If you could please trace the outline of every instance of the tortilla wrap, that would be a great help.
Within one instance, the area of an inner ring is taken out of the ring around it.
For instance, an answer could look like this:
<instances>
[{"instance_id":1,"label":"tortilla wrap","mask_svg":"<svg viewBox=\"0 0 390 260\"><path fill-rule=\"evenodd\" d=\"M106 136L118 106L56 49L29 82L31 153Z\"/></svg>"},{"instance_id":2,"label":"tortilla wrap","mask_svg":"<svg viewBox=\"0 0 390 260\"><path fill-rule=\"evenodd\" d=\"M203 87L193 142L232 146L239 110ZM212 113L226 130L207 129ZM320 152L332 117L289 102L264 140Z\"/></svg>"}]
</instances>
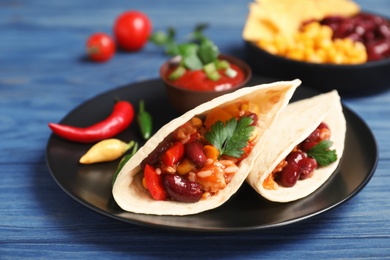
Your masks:
<instances>
[{"instance_id":1,"label":"tortilla wrap","mask_svg":"<svg viewBox=\"0 0 390 260\"><path fill-rule=\"evenodd\" d=\"M301 83L299 79L291 81L278 82L243 88L229 94L218 97L195 108L166 124L153 135L124 166L117 176L112 192L115 200L122 209L129 212L160 215L185 215L194 214L215 208L221 205L229 199L239 188L245 180L252 166L253 160L261 143L261 136L272 123L280 113L287 105L295 90ZM185 203L168 200L164 201L153 200L148 190L143 187L142 182L141 162L172 132L195 116L205 114L215 107L228 105L243 100L249 100L258 104L260 108L260 113L258 116L259 138L248 157L241 161L239 168L229 184L215 195L207 199L199 201L195 203Z\"/></svg>"},{"instance_id":2,"label":"tortilla wrap","mask_svg":"<svg viewBox=\"0 0 390 260\"><path fill-rule=\"evenodd\" d=\"M338 93L335 90L330 92L289 104L281 113L279 117L264 135L265 144L261 147L262 151L259 152L252 169L247 178L247 182L261 195L268 200L276 202L290 202L307 196L312 193L324 184L335 171L343 154L346 130L346 123ZM277 189L265 189L262 185L264 181L275 168L293 149L297 145L309 136L317 127L322 122L326 123L329 127L331 132L330 140L334 143L330 149L335 149L338 157L335 162L325 167L320 167L316 169L311 177L303 180L298 180L296 184L292 187L284 187L279 184Z\"/></svg>"}]
</instances>

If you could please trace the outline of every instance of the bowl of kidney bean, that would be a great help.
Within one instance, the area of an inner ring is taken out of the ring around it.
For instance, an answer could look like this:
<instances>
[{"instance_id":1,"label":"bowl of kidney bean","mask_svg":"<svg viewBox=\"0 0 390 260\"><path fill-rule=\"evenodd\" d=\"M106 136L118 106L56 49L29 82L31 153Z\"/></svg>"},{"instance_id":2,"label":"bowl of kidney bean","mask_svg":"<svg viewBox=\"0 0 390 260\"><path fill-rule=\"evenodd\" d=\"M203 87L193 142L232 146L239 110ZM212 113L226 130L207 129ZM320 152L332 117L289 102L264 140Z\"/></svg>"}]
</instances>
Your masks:
<instances>
[{"instance_id":1,"label":"bowl of kidney bean","mask_svg":"<svg viewBox=\"0 0 390 260\"><path fill-rule=\"evenodd\" d=\"M246 42L247 60L254 73L271 76L286 80L297 78L301 79L305 85L325 92L336 88L342 96L359 96L373 94L386 90L390 88L390 19L371 13L362 12L352 17L328 16L318 21L308 21L302 24L301 30L295 35L293 44L283 42L283 37L275 37L272 41Z\"/></svg>"}]
</instances>

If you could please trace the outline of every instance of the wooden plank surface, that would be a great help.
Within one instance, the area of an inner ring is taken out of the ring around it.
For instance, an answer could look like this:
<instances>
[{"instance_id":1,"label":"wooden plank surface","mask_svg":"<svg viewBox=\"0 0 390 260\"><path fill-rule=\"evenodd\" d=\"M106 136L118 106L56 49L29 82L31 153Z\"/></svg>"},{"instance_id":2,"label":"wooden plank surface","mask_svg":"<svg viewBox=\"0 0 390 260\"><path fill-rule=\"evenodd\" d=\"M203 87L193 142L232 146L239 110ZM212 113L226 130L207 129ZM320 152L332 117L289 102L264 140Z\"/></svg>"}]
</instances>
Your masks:
<instances>
[{"instance_id":1,"label":"wooden plank surface","mask_svg":"<svg viewBox=\"0 0 390 260\"><path fill-rule=\"evenodd\" d=\"M84 58L84 46L87 36L98 31L111 32L112 23L118 14L129 9L141 10L149 15L156 29L164 29L175 25L180 36L188 34L197 22L206 22L211 25L207 32L223 52L244 57L241 33L250 1L232 1L214 0L186 1L172 0L158 1L144 0L92 1L64 1L32 0L20 1L2 0L0 4L0 197L0 259L45 259L128 258L132 259L185 258L215 259L304 258L373 258L382 259L390 257L390 140L390 91L373 96L343 99L344 103L361 117L373 131L379 147L379 162L374 176L365 188L355 197L341 206L326 213L309 220L281 228L237 234L188 233L150 228L120 222L97 213L85 207L68 196L52 178L46 164L45 151L50 132L47 123L59 121L70 111L87 100L101 93L126 84L157 78L159 66L166 58L157 47L149 45L140 52L132 53L119 52L110 62L102 64L91 63ZM390 0L358 0L363 9L390 16Z\"/></svg>"}]
</instances>

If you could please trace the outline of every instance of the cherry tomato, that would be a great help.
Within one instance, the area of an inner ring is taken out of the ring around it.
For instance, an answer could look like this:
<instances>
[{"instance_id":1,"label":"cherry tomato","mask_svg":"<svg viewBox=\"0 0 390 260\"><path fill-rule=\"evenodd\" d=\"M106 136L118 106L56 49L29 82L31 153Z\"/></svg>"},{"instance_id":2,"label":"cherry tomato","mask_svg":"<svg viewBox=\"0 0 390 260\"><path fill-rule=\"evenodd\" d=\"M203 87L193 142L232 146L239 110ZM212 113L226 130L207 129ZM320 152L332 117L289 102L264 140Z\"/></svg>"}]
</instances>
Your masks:
<instances>
[{"instance_id":1,"label":"cherry tomato","mask_svg":"<svg viewBox=\"0 0 390 260\"><path fill-rule=\"evenodd\" d=\"M88 38L86 45L87 49L87 53L90 59L94 61L101 62L107 61L107 60L111 59L115 52L116 46L115 48L115 43L112 37L107 34L103 33L95 33Z\"/></svg>"},{"instance_id":2,"label":"cherry tomato","mask_svg":"<svg viewBox=\"0 0 390 260\"><path fill-rule=\"evenodd\" d=\"M113 28L116 41L119 47L127 51L137 51L143 48L143 47L147 42L152 30L152 24L149 18L143 13L135 10L122 13L116 20Z\"/></svg>"}]
</instances>

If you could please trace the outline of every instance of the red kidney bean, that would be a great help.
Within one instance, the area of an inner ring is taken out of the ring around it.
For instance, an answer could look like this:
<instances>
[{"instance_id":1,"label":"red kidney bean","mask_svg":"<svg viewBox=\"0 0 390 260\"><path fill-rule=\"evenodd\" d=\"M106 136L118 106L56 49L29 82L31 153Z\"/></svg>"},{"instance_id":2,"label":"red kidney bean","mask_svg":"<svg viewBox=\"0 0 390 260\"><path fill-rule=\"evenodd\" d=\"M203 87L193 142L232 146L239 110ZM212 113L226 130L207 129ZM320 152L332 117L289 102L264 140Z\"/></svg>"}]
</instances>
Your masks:
<instances>
[{"instance_id":1,"label":"red kidney bean","mask_svg":"<svg viewBox=\"0 0 390 260\"><path fill-rule=\"evenodd\" d=\"M347 18L341 17L343 16L334 15L330 15L326 17L321 21L322 24L327 25L334 24L338 24L344 21Z\"/></svg>"},{"instance_id":2,"label":"red kidney bean","mask_svg":"<svg viewBox=\"0 0 390 260\"><path fill-rule=\"evenodd\" d=\"M314 158L310 157L305 157L299 162L300 174L300 179L305 179L311 176L315 169L317 168L318 164L316 160Z\"/></svg>"},{"instance_id":3,"label":"red kidney bean","mask_svg":"<svg viewBox=\"0 0 390 260\"><path fill-rule=\"evenodd\" d=\"M146 164L153 165L155 165L158 161L158 159L161 153L165 151L170 146L169 137L167 137L157 146L155 150L146 157L141 163L141 167L144 168Z\"/></svg>"},{"instance_id":4,"label":"red kidney bean","mask_svg":"<svg viewBox=\"0 0 390 260\"><path fill-rule=\"evenodd\" d=\"M352 21L345 20L345 21L341 23L335 33L334 37L337 38L344 38L353 33L354 33L354 24L350 22Z\"/></svg>"},{"instance_id":5,"label":"red kidney bean","mask_svg":"<svg viewBox=\"0 0 390 260\"><path fill-rule=\"evenodd\" d=\"M283 186L287 187L291 187L295 185L300 176L301 172L301 170L299 166L299 163L305 156L304 152L296 151L289 154L286 159L287 163L287 164L283 169L280 175L280 181Z\"/></svg>"},{"instance_id":6,"label":"red kidney bean","mask_svg":"<svg viewBox=\"0 0 390 260\"><path fill-rule=\"evenodd\" d=\"M377 32L378 36L383 38L386 39L390 39L390 28L389 24L385 25L387 24L382 24L378 27Z\"/></svg>"},{"instance_id":7,"label":"red kidney bean","mask_svg":"<svg viewBox=\"0 0 390 260\"><path fill-rule=\"evenodd\" d=\"M365 13L360 13L355 16L359 20L370 21L376 24L380 24L385 22L387 21L383 18L377 15Z\"/></svg>"},{"instance_id":8,"label":"red kidney bean","mask_svg":"<svg viewBox=\"0 0 390 260\"><path fill-rule=\"evenodd\" d=\"M305 140L307 142L318 142L320 138L320 129L318 128L314 130Z\"/></svg>"},{"instance_id":9,"label":"red kidney bean","mask_svg":"<svg viewBox=\"0 0 390 260\"><path fill-rule=\"evenodd\" d=\"M312 141L304 140L299 146L299 147L303 152L307 152L311 149L316 145L319 143L317 142Z\"/></svg>"},{"instance_id":10,"label":"red kidney bean","mask_svg":"<svg viewBox=\"0 0 390 260\"><path fill-rule=\"evenodd\" d=\"M191 203L199 201L202 196L201 186L198 183L189 181L180 176L176 174L165 174L163 177L163 184L167 192L172 199L181 202Z\"/></svg>"},{"instance_id":11,"label":"red kidney bean","mask_svg":"<svg viewBox=\"0 0 390 260\"><path fill-rule=\"evenodd\" d=\"M364 13L359 13L358 15L349 18L345 18L338 16L330 16L326 17L319 22L322 24L331 27L333 31L333 38L349 38L354 41L360 41L366 46L368 61L380 60L387 57L390 57L390 22L380 16Z\"/></svg>"},{"instance_id":12,"label":"red kidney bean","mask_svg":"<svg viewBox=\"0 0 390 260\"><path fill-rule=\"evenodd\" d=\"M321 129L325 128L330 129L328 125L326 123L322 122L321 122L317 128L320 129Z\"/></svg>"},{"instance_id":13,"label":"red kidney bean","mask_svg":"<svg viewBox=\"0 0 390 260\"><path fill-rule=\"evenodd\" d=\"M323 122L321 122L317 128L303 141L301 143L299 146L299 147L302 151L307 152L321 141L322 141L321 134L321 130L324 129L328 129L330 132L330 130L327 124Z\"/></svg>"},{"instance_id":14,"label":"red kidney bean","mask_svg":"<svg viewBox=\"0 0 390 260\"><path fill-rule=\"evenodd\" d=\"M367 44L366 49L367 49L367 53L369 60L379 60L390 53L390 41L388 40L380 40L378 41L373 41Z\"/></svg>"},{"instance_id":15,"label":"red kidney bean","mask_svg":"<svg viewBox=\"0 0 390 260\"><path fill-rule=\"evenodd\" d=\"M355 42L360 40L361 39L361 35L358 33L354 32L350 34L345 36L344 38L348 38L353 41Z\"/></svg>"},{"instance_id":16,"label":"red kidney bean","mask_svg":"<svg viewBox=\"0 0 390 260\"><path fill-rule=\"evenodd\" d=\"M203 151L203 144L199 143L201 142L196 142L187 143L185 146L185 153L186 157L196 165L200 167L202 167L205 163L207 159L207 158Z\"/></svg>"}]
</instances>

